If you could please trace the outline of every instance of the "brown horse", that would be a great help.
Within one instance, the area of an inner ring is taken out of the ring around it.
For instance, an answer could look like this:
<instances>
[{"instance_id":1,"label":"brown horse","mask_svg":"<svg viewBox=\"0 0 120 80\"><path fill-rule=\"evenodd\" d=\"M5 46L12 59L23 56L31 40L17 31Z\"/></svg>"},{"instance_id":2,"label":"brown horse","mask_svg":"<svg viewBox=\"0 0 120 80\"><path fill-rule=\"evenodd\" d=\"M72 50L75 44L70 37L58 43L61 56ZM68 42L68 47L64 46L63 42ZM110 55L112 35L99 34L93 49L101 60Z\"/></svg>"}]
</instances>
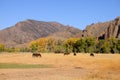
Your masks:
<instances>
[{"instance_id":1,"label":"brown horse","mask_svg":"<svg viewBox=\"0 0 120 80\"><path fill-rule=\"evenodd\" d=\"M32 57L42 57L40 53L34 53L33 52Z\"/></svg>"},{"instance_id":2,"label":"brown horse","mask_svg":"<svg viewBox=\"0 0 120 80\"><path fill-rule=\"evenodd\" d=\"M94 57L94 54L92 53L90 53L90 56Z\"/></svg>"},{"instance_id":3,"label":"brown horse","mask_svg":"<svg viewBox=\"0 0 120 80\"><path fill-rule=\"evenodd\" d=\"M75 51L73 55L76 56L76 55Z\"/></svg>"},{"instance_id":4,"label":"brown horse","mask_svg":"<svg viewBox=\"0 0 120 80\"><path fill-rule=\"evenodd\" d=\"M70 53L69 52L65 52L64 55L70 55Z\"/></svg>"}]
</instances>

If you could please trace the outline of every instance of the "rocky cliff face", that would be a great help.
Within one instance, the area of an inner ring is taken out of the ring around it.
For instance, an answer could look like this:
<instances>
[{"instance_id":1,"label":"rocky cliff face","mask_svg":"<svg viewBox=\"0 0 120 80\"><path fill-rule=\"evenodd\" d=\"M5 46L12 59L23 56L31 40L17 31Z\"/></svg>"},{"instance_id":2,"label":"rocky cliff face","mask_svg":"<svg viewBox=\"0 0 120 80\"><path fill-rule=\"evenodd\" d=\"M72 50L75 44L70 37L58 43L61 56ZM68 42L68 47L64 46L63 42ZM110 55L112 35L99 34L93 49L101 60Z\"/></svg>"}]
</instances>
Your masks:
<instances>
[{"instance_id":1,"label":"rocky cliff face","mask_svg":"<svg viewBox=\"0 0 120 80\"><path fill-rule=\"evenodd\" d=\"M108 27L103 35L104 35L104 39L106 39L112 37L116 38L120 38L120 17L117 18L109 24L109 27Z\"/></svg>"},{"instance_id":2,"label":"rocky cliff face","mask_svg":"<svg viewBox=\"0 0 120 80\"><path fill-rule=\"evenodd\" d=\"M83 30L82 36L85 37L91 36L95 37L99 39L107 39L111 37L118 38L120 38L120 17L119 17L114 20L107 22L94 24L87 26L85 30Z\"/></svg>"}]
</instances>

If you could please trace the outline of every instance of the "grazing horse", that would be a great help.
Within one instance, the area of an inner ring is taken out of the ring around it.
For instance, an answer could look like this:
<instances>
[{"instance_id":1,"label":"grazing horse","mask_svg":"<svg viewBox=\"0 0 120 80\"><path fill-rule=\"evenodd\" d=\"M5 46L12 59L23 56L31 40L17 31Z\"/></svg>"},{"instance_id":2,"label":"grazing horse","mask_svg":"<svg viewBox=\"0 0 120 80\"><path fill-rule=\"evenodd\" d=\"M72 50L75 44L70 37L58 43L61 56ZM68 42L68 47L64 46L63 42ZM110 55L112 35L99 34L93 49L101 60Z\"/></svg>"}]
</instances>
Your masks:
<instances>
[{"instance_id":1,"label":"grazing horse","mask_svg":"<svg viewBox=\"0 0 120 80\"><path fill-rule=\"evenodd\" d=\"M90 56L94 57L94 54L92 53L90 53Z\"/></svg>"},{"instance_id":2,"label":"grazing horse","mask_svg":"<svg viewBox=\"0 0 120 80\"><path fill-rule=\"evenodd\" d=\"M73 55L76 56L76 55L75 51Z\"/></svg>"},{"instance_id":3,"label":"grazing horse","mask_svg":"<svg viewBox=\"0 0 120 80\"><path fill-rule=\"evenodd\" d=\"M34 53L33 52L32 57L42 57L40 53Z\"/></svg>"},{"instance_id":4,"label":"grazing horse","mask_svg":"<svg viewBox=\"0 0 120 80\"><path fill-rule=\"evenodd\" d=\"M69 52L65 52L64 55L70 55L70 53Z\"/></svg>"}]
</instances>

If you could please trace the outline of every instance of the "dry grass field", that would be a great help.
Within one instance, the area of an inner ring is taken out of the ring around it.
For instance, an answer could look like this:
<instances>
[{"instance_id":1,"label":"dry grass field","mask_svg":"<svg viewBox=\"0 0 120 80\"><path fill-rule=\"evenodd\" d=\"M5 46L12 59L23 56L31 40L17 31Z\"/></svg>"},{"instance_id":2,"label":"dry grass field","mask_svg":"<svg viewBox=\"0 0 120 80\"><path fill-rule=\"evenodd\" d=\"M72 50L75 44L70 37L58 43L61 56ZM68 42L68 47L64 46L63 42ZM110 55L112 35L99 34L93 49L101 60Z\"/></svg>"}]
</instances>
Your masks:
<instances>
[{"instance_id":1,"label":"dry grass field","mask_svg":"<svg viewBox=\"0 0 120 80\"><path fill-rule=\"evenodd\" d=\"M40 57L36 58L32 57L32 54L30 53L1 53L0 56L0 64L3 63L7 63L11 64L15 63L20 64L36 65L40 64L45 65L51 65L51 67L39 68L6 68L0 68L0 80L120 80L120 54L95 54L95 57L94 57L89 56L89 54L85 54L81 53L76 55L78 56L73 56L73 54L68 55L64 56L63 54L43 53L41 59Z\"/></svg>"}]
</instances>

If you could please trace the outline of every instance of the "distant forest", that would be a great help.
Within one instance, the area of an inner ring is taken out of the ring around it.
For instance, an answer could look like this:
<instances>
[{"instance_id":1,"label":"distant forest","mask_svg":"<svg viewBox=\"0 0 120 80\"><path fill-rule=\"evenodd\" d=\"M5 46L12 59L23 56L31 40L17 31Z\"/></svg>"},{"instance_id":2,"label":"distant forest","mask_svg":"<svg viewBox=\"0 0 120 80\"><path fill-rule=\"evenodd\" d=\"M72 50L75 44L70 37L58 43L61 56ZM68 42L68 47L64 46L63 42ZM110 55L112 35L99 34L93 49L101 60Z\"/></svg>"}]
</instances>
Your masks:
<instances>
[{"instance_id":1,"label":"distant forest","mask_svg":"<svg viewBox=\"0 0 120 80\"><path fill-rule=\"evenodd\" d=\"M120 53L120 40L116 38L111 38L104 40L97 40L96 38L92 37L85 37L87 38L83 37L85 38L70 38L66 40L57 39L51 38L41 38L30 42L28 46L29 47L16 48L18 47L7 48L4 44L0 44L0 52L34 52L49 53L62 53L66 52L73 53Z\"/></svg>"}]
</instances>

